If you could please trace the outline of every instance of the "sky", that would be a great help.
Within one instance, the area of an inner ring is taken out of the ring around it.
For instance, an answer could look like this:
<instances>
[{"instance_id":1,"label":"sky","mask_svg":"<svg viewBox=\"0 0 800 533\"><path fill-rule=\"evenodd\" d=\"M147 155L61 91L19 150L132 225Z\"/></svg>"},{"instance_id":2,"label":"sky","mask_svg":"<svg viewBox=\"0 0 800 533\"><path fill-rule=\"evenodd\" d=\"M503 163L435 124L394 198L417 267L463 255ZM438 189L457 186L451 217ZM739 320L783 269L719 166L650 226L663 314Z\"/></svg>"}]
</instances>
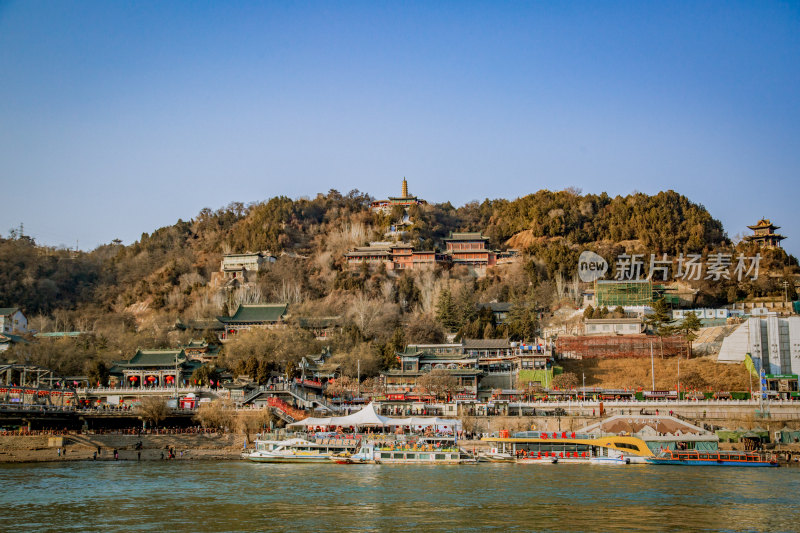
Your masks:
<instances>
[{"instance_id":1,"label":"sky","mask_svg":"<svg viewBox=\"0 0 800 533\"><path fill-rule=\"evenodd\" d=\"M734 239L763 216L781 227L787 252L800 257L800 217L796 216L800 161L800 2L617 2L442 2L137 2L0 0L0 182L4 200L0 215L0 236L20 225L41 244L91 249L119 237L127 244L160 227L193 218L204 207L216 209L234 201L250 203L281 195L297 198L336 189L344 193L356 188L378 198L399 195L401 179L407 177L410 192L431 202L465 203L486 198L515 198L544 189L580 188L584 193L628 194L672 189L705 206Z\"/></svg>"}]
</instances>

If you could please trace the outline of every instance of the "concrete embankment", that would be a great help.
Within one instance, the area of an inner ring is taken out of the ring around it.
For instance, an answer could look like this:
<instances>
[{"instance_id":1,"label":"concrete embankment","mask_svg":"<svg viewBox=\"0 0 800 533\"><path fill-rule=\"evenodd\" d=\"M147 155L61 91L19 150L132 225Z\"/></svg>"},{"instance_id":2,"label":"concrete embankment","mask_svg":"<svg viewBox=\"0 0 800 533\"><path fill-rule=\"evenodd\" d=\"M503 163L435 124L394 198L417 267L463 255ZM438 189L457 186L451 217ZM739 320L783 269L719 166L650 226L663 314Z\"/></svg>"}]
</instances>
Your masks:
<instances>
[{"instance_id":1,"label":"concrete embankment","mask_svg":"<svg viewBox=\"0 0 800 533\"><path fill-rule=\"evenodd\" d=\"M26 436L0 436L0 462L29 462L79 460L93 460L96 453L100 450L96 460L114 460L113 450L118 450L119 460L160 460L168 457L169 448L175 450L176 460L231 459L238 459L243 449L244 435L225 433L207 434L144 435L84 435L48 436L44 435ZM141 441L141 449L136 447Z\"/></svg>"}]
</instances>

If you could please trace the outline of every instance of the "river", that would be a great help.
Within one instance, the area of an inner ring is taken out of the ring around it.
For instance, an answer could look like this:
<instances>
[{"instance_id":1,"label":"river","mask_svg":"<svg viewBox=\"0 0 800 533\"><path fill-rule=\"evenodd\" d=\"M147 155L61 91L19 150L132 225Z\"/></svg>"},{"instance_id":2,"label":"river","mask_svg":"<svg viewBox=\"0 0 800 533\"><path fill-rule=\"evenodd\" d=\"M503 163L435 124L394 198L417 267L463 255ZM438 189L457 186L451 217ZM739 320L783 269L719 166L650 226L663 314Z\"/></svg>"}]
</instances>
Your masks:
<instances>
[{"instance_id":1,"label":"river","mask_svg":"<svg viewBox=\"0 0 800 533\"><path fill-rule=\"evenodd\" d=\"M633 465L629 466L483 464L458 466L358 465L298 465L258 464L239 461L190 461L122 462L73 462L0 465L0 530L29 531L421 531L433 530L496 531L798 531L800 522L800 468L759 469Z\"/></svg>"}]
</instances>

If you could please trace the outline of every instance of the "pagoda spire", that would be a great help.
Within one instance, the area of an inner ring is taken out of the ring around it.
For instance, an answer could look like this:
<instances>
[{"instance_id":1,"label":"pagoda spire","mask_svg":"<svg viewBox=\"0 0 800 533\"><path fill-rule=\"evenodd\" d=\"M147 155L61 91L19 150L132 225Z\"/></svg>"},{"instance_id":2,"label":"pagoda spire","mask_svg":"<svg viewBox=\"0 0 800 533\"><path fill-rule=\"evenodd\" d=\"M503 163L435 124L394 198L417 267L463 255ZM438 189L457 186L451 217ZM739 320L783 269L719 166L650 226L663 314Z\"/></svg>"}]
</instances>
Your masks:
<instances>
[{"instance_id":1,"label":"pagoda spire","mask_svg":"<svg viewBox=\"0 0 800 533\"><path fill-rule=\"evenodd\" d=\"M408 186L406 178L404 176L402 183L402 193L401 197L403 198L407 198L409 197L408 192Z\"/></svg>"}]
</instances>

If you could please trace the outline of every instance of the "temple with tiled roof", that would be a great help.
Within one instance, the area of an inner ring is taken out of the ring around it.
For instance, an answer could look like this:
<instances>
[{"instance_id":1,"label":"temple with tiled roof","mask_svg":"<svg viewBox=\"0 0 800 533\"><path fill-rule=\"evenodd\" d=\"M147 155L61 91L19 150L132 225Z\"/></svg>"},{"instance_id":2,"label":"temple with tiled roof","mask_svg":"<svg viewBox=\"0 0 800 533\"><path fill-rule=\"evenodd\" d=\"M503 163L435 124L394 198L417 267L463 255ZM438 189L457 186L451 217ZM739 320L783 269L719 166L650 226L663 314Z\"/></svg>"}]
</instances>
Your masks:
<instances>
[{"instance_id":1,"label":"temple with tiled roof","mask_svg":"<svg viewBox=\"0 0 800 533\"><path fill-rule=\"evenodd\" d=\"M185 385L194 371L203 364L198 361L190 360L183 349L139 349L129 361L116 361L110 371L111 376L123 386L140 388L155 387L174 387L176 383Z\"/></svg>"},{"instance_id":2,"label":"temple with tiled roof","mask_svg":"<svg viewBox=\"0 0 800 533\"><path fill-rule=\"evenodd\" d=\"M220 316L216 319L225 324L225 329L220 340L224 340L242 330L248 330L254 328L272 328L281 326L285 324L284 320L287 316L288 304L241 304L232 316Z\"/></svg>"},{"instance_id":3,"label":"temple with tiled roof","mask_svg":"<svg viewBox=\"0 0 800 533\"><path fill-rule=\"evenodd\" d=\"M762 218L756 225L748 226L748 228L754 231L754 234L743 238L749 242L754 242L765 247L780 247L780 241L786 238L785 236L775 233L775 230L780 229L780 226L776 226L768 219Z\"/></svg>"}]
</instances>

